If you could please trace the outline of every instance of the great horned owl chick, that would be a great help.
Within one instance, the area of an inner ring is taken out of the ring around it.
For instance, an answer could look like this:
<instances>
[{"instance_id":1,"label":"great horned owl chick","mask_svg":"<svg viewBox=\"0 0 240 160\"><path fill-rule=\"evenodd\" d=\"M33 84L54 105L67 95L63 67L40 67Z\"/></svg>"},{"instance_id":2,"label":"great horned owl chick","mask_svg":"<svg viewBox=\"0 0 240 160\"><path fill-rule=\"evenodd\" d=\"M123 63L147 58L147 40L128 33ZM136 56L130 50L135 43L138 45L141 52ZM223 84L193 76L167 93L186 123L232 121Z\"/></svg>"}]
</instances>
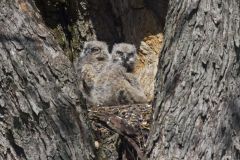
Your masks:
<instances>
[{"instance_id":1,"label":"great horned owl chick","mask_svg":"<svg viewBox=\"0 0 240 160\"><path fill-rule=\"evenodd\" d=\"M83 49L76 61L75 66L76 71L80 82L79 86L84 96L87 100L91 101L90 94L90 93L93 88L94 82L97 75L101 72L103 68L110 60L110 55L109 53L107 44L105 42L97 41L87 41L89 42L85 42Z\"/></svg>"},{"instance_id":2,"label":"great horned owl chick","mask_svg":"<svg viewBox=\"0 0 240 160\"><path fill-rule=\"evenodd\" d=\"M125 105L126 104L147 103L147 99L138 81L134 75L130 73L127 73L125 68L122 65L114 63L111 63L106 66L102 72L97 76L91 95L92 98L93 96L94 105L103 106Z\"/></svg>"},{"instance_id":3,"label":"great horned owl chick","mask_svg":"<svg viewBox=\"0 0 240 160\"><path fill-rule=\"evenodd\" d=\"M136 53L137 55L136 47L134 45L126 43L119 43L114 45L112 51L112 59L114 63L117 63L121 65L126 68L127 72L131 72L133 71L136 59Z\"/></svg>"}]
</instances>

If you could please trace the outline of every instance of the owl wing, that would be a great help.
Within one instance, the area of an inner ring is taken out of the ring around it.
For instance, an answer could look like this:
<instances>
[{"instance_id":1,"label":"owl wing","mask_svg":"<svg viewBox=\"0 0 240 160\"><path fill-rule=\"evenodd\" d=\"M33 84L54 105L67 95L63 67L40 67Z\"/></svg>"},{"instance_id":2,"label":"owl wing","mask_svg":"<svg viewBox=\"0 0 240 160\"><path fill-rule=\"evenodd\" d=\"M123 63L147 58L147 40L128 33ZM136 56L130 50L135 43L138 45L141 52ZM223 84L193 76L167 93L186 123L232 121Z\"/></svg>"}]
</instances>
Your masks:
<instances>
[{"instance_id":1,"label":"owl wing","mask_svg":"<svg viewBox=\"0 0 240 160\"><path fill-rule=\"evenodd\" d=\"M93 88L95 77L95 71L92 65L85 65L82 67L81 78L82 84L82 88L86 93L90 93L91 89Z\"/></svg>"}]
</instances>

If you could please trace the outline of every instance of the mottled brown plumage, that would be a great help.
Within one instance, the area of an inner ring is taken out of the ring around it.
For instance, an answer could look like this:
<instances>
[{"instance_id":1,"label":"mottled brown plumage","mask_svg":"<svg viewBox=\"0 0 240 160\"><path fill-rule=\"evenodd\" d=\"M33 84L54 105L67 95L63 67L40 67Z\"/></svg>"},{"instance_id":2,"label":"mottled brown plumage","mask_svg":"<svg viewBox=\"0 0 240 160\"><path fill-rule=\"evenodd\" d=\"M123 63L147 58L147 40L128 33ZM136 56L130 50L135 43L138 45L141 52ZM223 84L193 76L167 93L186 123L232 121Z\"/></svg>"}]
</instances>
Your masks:
<instances>
[{"instance_id":1,"label":"mottled brown plumage","mask_svg":"<svg viewBox=\"0 0 240 160\"><path fill-rule=\"evenodd\" d=\"M94 99L93 100L95 105L104 106L108 106L130 104L143 103L147 103L147 99L136 77L131 73L127 73L125 68L122 66L118 64L114 63L109 63L97 77L91 94Z\"/></svg>"},{"instance_id":2,"label":"mottled brown plumage","mask_svg":"<svg viewBox=\"0 0 240 160\"><path fill-rule=\"evenodd\" d=\"M83 49L76 61L75 66L79 81L79 87L83 94L86 99L90 102L92 101L91 92L94 86L94 82L96 78L106 64L109 63L110 59L110 55L109 53L107 44L105 42L97 41L87 41L89 42L85 42Z\"/></svg>"}]
</instances>

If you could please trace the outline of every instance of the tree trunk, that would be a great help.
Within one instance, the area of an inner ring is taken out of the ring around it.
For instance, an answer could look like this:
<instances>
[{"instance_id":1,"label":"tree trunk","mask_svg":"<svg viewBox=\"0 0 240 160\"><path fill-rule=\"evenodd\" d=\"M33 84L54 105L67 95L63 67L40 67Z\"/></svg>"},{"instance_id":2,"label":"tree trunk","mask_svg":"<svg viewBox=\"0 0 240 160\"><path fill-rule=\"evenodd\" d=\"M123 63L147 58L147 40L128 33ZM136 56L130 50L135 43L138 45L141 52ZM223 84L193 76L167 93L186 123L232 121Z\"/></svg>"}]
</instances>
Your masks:
<instances>
[{"instance_id":1,"label":"tree trunk","mask_svg":"<svg viewBox=\"0 0 240 160\"><path fill-rule=\"evenodd\" d=\"M0 87L0 160L15 159L30 159L34 160L41 159L48 159L81 160L94 159L93 140L86 118L86 111L80 94L75 90L76 82L71 62L64 56L63 52L59 46L54 40L52 35L43 23L33 1L17 0L1 0L0 5Z\"/></svg>"},{"instance_id":2,"label":"tree trunk","mask_svg":"<svg viewBox=\"0 0 240 160\"><path fill-rule=\"evenodd\" d=\"M206 0L200 0L190 1L184 0L180 1L170 0L169 7L165 27L165 42L161 54L158 69L155 92L153 124L147 144L147 153L150 160L159 159L169 160L176 159L217 159L230 159L235 160L240 159L240 89L240 60L240 4L239 0L224 1L214 0L210 1Z\"/></svg>"}]
</instances>

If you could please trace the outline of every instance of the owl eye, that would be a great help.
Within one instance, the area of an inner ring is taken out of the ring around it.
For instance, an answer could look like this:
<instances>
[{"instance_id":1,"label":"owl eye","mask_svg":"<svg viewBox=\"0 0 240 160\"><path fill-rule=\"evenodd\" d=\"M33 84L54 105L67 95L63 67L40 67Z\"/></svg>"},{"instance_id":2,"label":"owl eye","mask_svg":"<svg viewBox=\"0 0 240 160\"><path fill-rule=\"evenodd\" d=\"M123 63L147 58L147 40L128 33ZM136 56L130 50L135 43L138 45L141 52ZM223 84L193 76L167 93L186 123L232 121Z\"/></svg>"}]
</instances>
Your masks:
<instances>
[{"instance_id":1,"label":"owl eye","mask_svg":"<svg viewBox=\"0 0 240 160\"><path fill-rule=\"evenodd\" d=\"M132 51L130 54L129 52L129 57L133 57L134 55L134 53Z\"/></svg>"},{"instance_id":2,"label":"owl eye","mask_svg":"<svg viewBox=\"0 0 240 160\"><path fill-rule=\"evenodd\" d=\"M91 49L91 52L100 52L100 48L95 47Z\"/></svg>"},{"instance_id":3,"label":"owl eye","mask_svg":"<svg viewBox=\"0 0 240 160\"><path fill-rule=\"evenodd\" d=\"M123 52L119 51L116 52L116 53L121 56L123 56Z\"/></svg>"}]
</instances>

